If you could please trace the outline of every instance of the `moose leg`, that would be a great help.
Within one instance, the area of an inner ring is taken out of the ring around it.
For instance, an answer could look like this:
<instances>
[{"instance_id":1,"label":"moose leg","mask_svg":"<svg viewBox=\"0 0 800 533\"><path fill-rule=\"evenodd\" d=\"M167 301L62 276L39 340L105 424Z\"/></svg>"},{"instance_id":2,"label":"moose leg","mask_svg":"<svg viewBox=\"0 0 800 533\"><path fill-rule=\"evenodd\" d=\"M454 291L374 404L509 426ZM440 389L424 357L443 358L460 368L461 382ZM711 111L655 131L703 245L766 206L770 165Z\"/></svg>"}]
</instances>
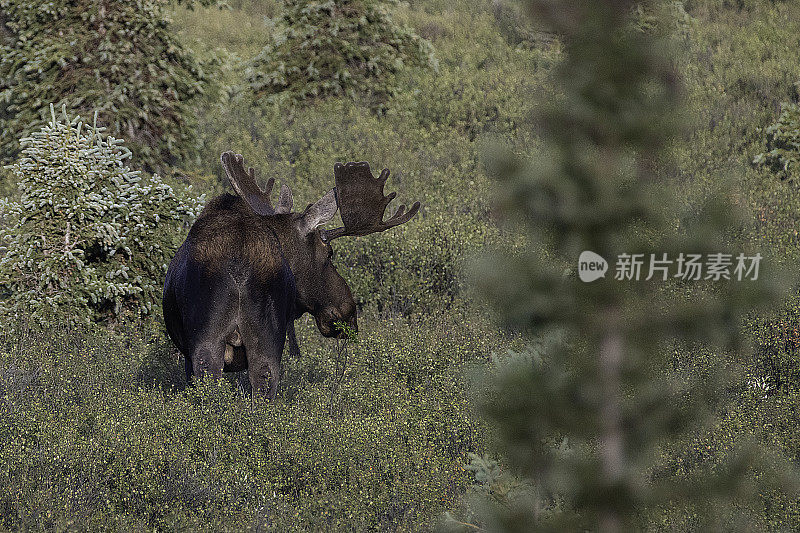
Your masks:
<instances>
[{"instance_id":1,"label":"moose leg","mask_svg":"<svg viewBox=\"0 0 800 533\"><path fill-rule=\"evenodd\" d=\"M193 375L193 367L192 358L188 355L184 355L185 372L186 380L187 385L191 383L191 379Z\"/></svg>"},{"instance_id":2,"label":"moose leg","mask_svg":"<svg viewBox=\"0 0 800 533\"><path fill-rule=\"evenodd\" d=\"M290 316L287 323L287 336L289 343L289 353L291 357L295 358L299 358L301 354L297 340L296 335L294 324L294 319Z\"/></svg>"},{"instance_id":3,"label":"moose leg","mask_svg":"<svg viewBox=\"0 0 800 533\"><path fill-rule=\"evenodd\" d=\"M283 342L279 342L270 335L252 336L246 335L244 343L247 351L248 367L248 373L252 388L253 394L265 394L269 399L274 400L276 396L280 379L280 367L281 353L283 349Z\"/></svg>"},{"instance_id":4,"label":"moose leg","mask_svg":"<svg viewBox=\"0 0 800 533\"><path fill-rule=\"evenodd\" d=\"M246 354L248 374L250 381L253 395L264 394L273 401L276 397L280 378L280 363L286 335L286 326L273 317L285 315L282 309L280 313L271 305L264 308L242 306L244 310L241 320L237 325L242 344Z\"/></svg>"},{"instance_id":5,"label":"moose leg","mask_svg":"<svg viewBox=\"0 0 800 533\"><path fill-rule=\"evenodd\" d=\"M276 396L280 379L280 361L271 354L258 354L260 355L255 362L254 357L250 357L248 373L250 380L253 394L265 394L270 400L274 400Z\"/></svg>"},{"instance_id":6,"label":"moose leg","mask_svg":"<svg viewBox=\"0 0 800 533\"><path fill-rule=\"evenodd\" d=\"M281 369L280 360L277 358L269 358L267 362L270 374L270 378L269 388L267 392L267 396L270 400L274 400L277 394L278 388L281 378Z\"/></svg>"},{"instance_id":7,"label":"moose leg","mask_svg":"<svg viewBox=\"0 0 800 533\"><path fill-rule=\"evenodd\" d=\"M223 369L225 350L225 339L220 339L216 341L208 340L197 345L191 358L193 365L193 373L195 377L202 377L205 373L209 373L216 378L221 378Z\"/></svg>"}]
</instances>

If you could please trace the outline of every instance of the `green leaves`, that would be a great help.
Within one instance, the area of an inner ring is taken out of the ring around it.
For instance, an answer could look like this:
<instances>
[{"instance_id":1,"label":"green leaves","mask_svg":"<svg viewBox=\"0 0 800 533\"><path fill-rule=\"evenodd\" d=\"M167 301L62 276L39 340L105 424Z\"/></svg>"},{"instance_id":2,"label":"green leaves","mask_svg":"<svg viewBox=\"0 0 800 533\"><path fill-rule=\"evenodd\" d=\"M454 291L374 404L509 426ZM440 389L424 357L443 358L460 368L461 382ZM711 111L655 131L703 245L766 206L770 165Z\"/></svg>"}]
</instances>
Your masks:
<instances>
[{"instance_id":1,"label":"green leaves","mask_svg":"<svg viewBox=\"0 0 800 533\"><path fill-rule=\"evenodd\" d=\"M782 111L777 121L763 130L766 135L766 145L767 151L757 154L753 160L754 165L765 165L783 178L797 176L797 166L800 161L800 105L793 103L787 103L782 106Z\"/></svg>"},{"instance_id":2,"label":"green leaves","mask_svg":"<svg viewBox=\"0 0 800 533\"><path fill-rule=\"evenodd\" d=\"M0 303L0 311L8 316L28 316L42 323L53 314L67 314L75 323L116 317L125 311L146 315L157 309L165 266L174 253L184 229L198 214L202 200L175 190L158 176L143 179L138 171L133 171L125 164L132 154L119 139L105 135L101 127L84 125L78 117L70 118L64 109L61 117L57 117L51 104L51 121L40 130L23 139L21 157L9 169L19 184L21 195L19 202L8 202L2 206L2 214L11 222L0 231L0 236L7 249L0 263L0 282L8 296Z\"/></svg>"},{"instance_id":3,"label":"green leaves","mask_svg":"<svg viewBox=\"0 0 800 533\"><path fill-rule=\"evenodd\" d=\"M484 412L496 423L508 464L520 475L526 476L543 498L555 494L565 507L545 520L534 511L524 520L514 520L513 511L502 512L507 530L576 529L558 521L578 519L582 530L621 531L645 528L641 514L680 501L702 509L717 498L740 505L758 492L737 487L750 485L747 471L739 462L725 481L701 473L690 481L651 477L660 448L698 430L704 420L704 411L717 387L703 387L712 381L682 383L671 371L670 348L681 341L741 357L741 320L759 304L774 301L780 287L773 279L687 288L642 281L624 283L609 277L589 283L579 280L575 270L580 252L590 251L612 261L623 253L654 254L695 250L732 251L731 235L738 223L727 189L715 194L719 204L695 218L681 215L675 187L667 180L671 170L669 144L680 130L680 107L677 77L660 33L636 26L636 2L602 0L530 1L528 8L562 38L566 54L555 75L558 93L537 116L544 146L531 158L498 151L489 158L489 170L499 178L499 211L530 236L530 242L520 254L487 256L474 270L473 280L493 301L506 322L534 339L545 332L561 332L563 340L545 348L539 361L510 361L491 381L497 390L483 399ZM718 458L721 469L738 461L734 453ZM556 446L567 439L569 456Z\"/></svg>"},{"instance_id":4,"label":"green leaves","mask_svg":"<svg viewBox=\"0 0 800 533\"><path fill-rule=\"evenodd\" d=\"M293 104L334 96L363 97L371 102L371 107L380 108L397 90L397 74L408 66L435 66L431 45L408 28L395 24L388 12L379 0L291 0L286 3L279 25L271 43L254 59L248 71L247 80L257 97L264 97L268 102L283 101Z\"/></svg>"},{"instance_id":5,"label":"green leaves","mask_svg":"<svg viewBox=\"0 0 800 533\"><path fill-rule=\"evenodd\" d=\"M9 162L21 149L18 140L39 128L48 120L47 106L53 102L85 115L97 109L99 124L109 127L109 132L118 138L125 138L138 166L149 171L165 171L179 162L192 161L197 155L198 141L195 132L195 99L204 92L209 79L204 66L176 41L165 18L166 1L160 0L133 2L115 0L101 3L84 0L73 2L62 0L44 3L15 0L1 0L0 6L12 37L0 43L0 128L4 133L0 143L0 164ZM212 0L201 0L201 4L209 4Z\"/></svg>"},{"instance_id":6,"label":"green leaves","mask_svg":"<svg viewBox=\"0 0 800 533\"><path fill-rule=\"evenodd\" d=\"M349 345L347 371L339 375L328 341L320 339L312 320L297 322L304 356L286 360L286 380L276 403L246 396L237 390L235 376L201 382L183 390L182 362L175 360L173 346L156 330L121 324L118 329L70 327L54 321L44 334L20 328L14 336L0 337L0 494L5 528L30 529L43 523L66 524L63 528L85 530L121 529L220 531L262 527L277 531L428 530L440 511L455 504L472 477L462 466L470 450L479 454L485 431L465 399L470 387L457 373L467 362L480 360L487 346L495 345L500 335L460 324L459 318L441 314L434 329L428 322L395 320L390 327L378 320L363 321L361 342ZM327 408L331 383L337 382L334 413ZM397 365L396 357L404 357L408 366Z\"/></svg>"}]
</instances>

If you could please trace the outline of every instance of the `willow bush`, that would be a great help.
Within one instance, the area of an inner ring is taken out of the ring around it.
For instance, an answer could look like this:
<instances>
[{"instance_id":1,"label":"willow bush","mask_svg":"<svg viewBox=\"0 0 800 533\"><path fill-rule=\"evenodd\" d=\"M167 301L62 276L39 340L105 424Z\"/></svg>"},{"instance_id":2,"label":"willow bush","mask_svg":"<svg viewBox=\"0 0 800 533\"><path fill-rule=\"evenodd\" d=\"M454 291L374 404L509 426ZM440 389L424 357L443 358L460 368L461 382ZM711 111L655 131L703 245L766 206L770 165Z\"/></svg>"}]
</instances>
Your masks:
<instances>
[{"instance_id":1,"label":"willow bush","mask_svg":"<svg viewBox=\"0 0 800 533\"><path fill-rule=\"evenodd\" d=\"M183 390L180 373L168 341L154 339L153 331L121 328L123 335L104 328L65 327L55 322L44 335L22 329L16 336L0 336L0 525L1 529L108 530L411 531L430 530L439 512L454 505L470 479L462 464L468 453L481 453L485 427L470 409L464 370L468 363L478 361L502 336L442 313L422 321L392 320L390 327L362 323L358 344L348 344L345 357L331 356L330 340L321 340L312 321L301 321L297 329L304 356L286 359L286 380L276 402L254 400L237 392L226 379L205 381Z\"/></svg>"}]
</instances>

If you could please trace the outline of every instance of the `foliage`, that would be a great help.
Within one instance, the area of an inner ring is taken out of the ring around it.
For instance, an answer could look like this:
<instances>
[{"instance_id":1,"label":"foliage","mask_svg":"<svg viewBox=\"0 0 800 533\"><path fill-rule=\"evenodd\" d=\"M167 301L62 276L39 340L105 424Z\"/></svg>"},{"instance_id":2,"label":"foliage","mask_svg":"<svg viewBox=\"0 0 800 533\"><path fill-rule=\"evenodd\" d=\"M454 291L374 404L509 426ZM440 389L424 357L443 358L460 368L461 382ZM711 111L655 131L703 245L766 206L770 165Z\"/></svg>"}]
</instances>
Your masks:
<instances>
[{"instance_id":1,"label":"foliage","mask_svg":"<svg viewBox=\"0 0 800 533\"><path fill-rule=\"evenodd\" d=\"M117 316L125 310L146 315L160 308L160 291L164 274L185 227L200 212L200 200L177 192L159 177L144 178L125 164L131 154L119 139L103 134L103 128L83 124L78 117L57 117L51 105L51 122L22 141L22 156L10 168L20 187L21 197L18 202L5 202L2 215L8 223L0 232L5 251L0 263L0 282L6 295L1 310L9 317L25 315L42 322L55 313L65 314L75 321L97 320Z\"/></svg>"},{"instance_id":2,"label":"foliage","mask_svg":"<svg viewBox=\"0 0 800 533\"><path fill-rule=\"evenodd\" d=\"M800 160L800 105L792 102L784 105L778 121L765 129L767 151L760 153L754 158L753 163L757 165L765 165L783 177L796 175L797 165Z\"/></svg>"},{"instance_id":3,"label":"foliage","mask_svg":"<svg viewBox=\"0 0 800 533\"><path fill-rule=\"evenodd\" d=\"M19 328L17 336L4 338L0 362L0 527L11 529L188 529L202 531L265 529L280 531L415 531L434 522L438 513L454 504L471 476L460 466L470 452L482 453L483 427L470 410L464 379L457 379L466 363L481 358L496 335L441 315L432 319L449 333L442 339L421 322L394 320L391 329L360 328L358 343L349 345L349 362L340 378L331 349L319 340L311 320L298 324L303 358L286 362L286 385L275 404L241 395L228 380L201 382L197 387L181 390L172 385L180 372L165 338L134 327L120 331L69 329L55 324L44 334ZM331 386L339 382L331 403Z\"/></svg>"},{"instance_id":4,"label":"foliage","mask_svg":"<svg viewBox=\"0 0 800 533\"><path fill-rule=\"evenodd\" d=\"M383 0L287 0L272 40L254 60L248 74L248 82L257 96L266 98L268 102L283 100L295 103L338 95L344 95L350 98L365 98L372 108L382 106L388 98L397 92L397 76L407 66L435 66L432 49L429 43L417 36L410 28L394 23Z\"/></svg>"},{"instance_id":5,"label":"foliage","mask_svg":"<svg viewBox=\"0 0 800 533\"><path fill-rule=\"evenodd\" d=\"M658 369L669 365L670 350L664 349L677 339L696 347L708 342L723 353L744 354L739 320L756 305L774 303L780 286L763 277L774 273L774 264L762 269L761 282L727 282L716 288L659 287L654 283L617 281L611 275L590 284L580 281L572 268L581 252L588 249L611 261L622 253L657 254L691 250L702 252L734 251L727 232L738 226L729 194L719 182L716 198L679 218L682 232L674 232L676 207L674 186L658 178L670 164L665 142L675 133L678 104L675 77L658 33L633 27L634 2L575 0L555 11L550 1L533 2L529 7L563 39L566 55L556 74L562 94L539 116L546 146L534 159L496 153L490 162L502 184L499 202L503 214L518 221L532 237L532 245L516 256L488 256L475 273L475 280L494 301L509 323L532 335L559 332L563 340L547 347L541 358L520 359L496 372L497 390L485 398L485 411L496 422L509 465L534 484L541 505L497 507L485 516L495 529L508 531L577 529L623 531L641 527L643 514L667 505L693 510L699 529L745 527L738 510L759 494L754 485L784 481L794 488L792 476L782 478L773 471L754 481L747 471L758 463L755 449L717 454L714 468L695 469L691 475L666 475L653 460L664 446L694 431L703 422L702 409L720 388L711 382L680 381ZM555 501L564 501L558 512L548 512ZM567 455L556 443L567 442ZM693 298L681 298L689 290Z\"/></svg>"},{"instance_id":6,"label":"foliage","mask_svg":"<svg viewBox=\"0 0 800 533\"><path fill-rule=\"evenodd\" d=\"M381 307L381 315L421 314L468 300L457 264L476 251L501 241L521 242L513 232L493 227L486 201L500 185L489 182L477 155L485 141L501 140L536 158L546 154L538 140L539 127L529 129L528 115L542 111L543 102L562 93L552 76L561 57L561 43L541 32L515 47L515 28L500 25L499 19L516 14L493 3L468 1L455 4L434 0L399 4L394 13L435 46L440 70L416 72L408 88L392 99L380 120L344 104L315 106L289 113L288 109L231 100L203 124L206 137L216 147L203 157L206 173L220 176L215 167L218 152L236 146L255 160L255 167L290 184L302 200L311 202L331 184L331 161L361 159L392 169L389 185L403 198L423 200L423 210L414 221L381 239L371 237L336 244L336 262L364 309ZM669 148L676 165L662 169L678 188L679 207L695 213L719 192L718 182L727 176L741 176L734 202L752 213L740 236L790 262L799 257L800 189L775 178L767 166L751 167L752 157L763 150L764 137L757 129L775 122L780 102L795 100L793 82L797 79L794 40L800 28L800 3L755 1L746 8L719 0L691 0L666 6L670 19L657 28L658 17L647 17L649 31L679 30L668 37L676 55L673 60L684 79L687 129ZM663 380L698 381L720 395L714 413L720 424L704 429L700 438L681 441L676 450L664 449L661 456L690 454L695 459L682 470L688 477L707 465L722 466L726 454L712 454L706 443L716 435L751 435L794 456L796 447L790 430L777 431L773 439L762 429L763 413L749 401L729 407L747 387L746 382L770 375L766 369L775 368L790 380L793 370L792 330L798 326L797 314L789 305L778 321L769 314L758 314L758 322L747 322L744 329L760 346L745 367L731 366L726 374L734 382L721 390L715 371L730 362L721 351L702 351L686 345L672 352ZM777 531L798 528L797 504L782 505L776 492L767 492L763 512L751 514ZM759 401L784 428L793 417L781 415L775 403L790 407L796 394L790 386ZM216 43L247 57L251 52L238 35L226 36L227 21L218 21ZM457 507L460 518L486 515L472 498L467 498ZM454 292L434 290L427 272L444 271ZM672 507L648 523L653 529L666 529L662 517L679 524L679 513ZM246 0L238 21L259 27ZM554 502L539 498L531 506L547 511L559 508ZM181 24L186 32L194 34L194 16ZM680 300L697 298L691 290L679 295ZM423 269L405 267L436 259ZM750 476L764 479L766 470L754 470ZM483 493L476 483L466 493ZM273 30L265 23L260 29L266 36ZM209 35L205 27L195 33Z\"/></svg>"},{"instance_id":7,"label":"foliage","mask_svg":"<svg viewBox=\"0 0 800 533\"><path fill-rule=\"evenodd\" d=\"M509 0L412 0L391 5L392 18L432 43L440 69L405 69L397 75L398 89L379 116L348 98L330 98L310 106L291 106L239 89L250 60L272 37L282 4L276 0L229 0L230 11L196 4L193 11L177 8L168 27L181 50L203 60L217 58L221 90L206 90L196 98L197 138L205 146L190 174L209 196L229 187L219 167L219 153L232 148L244 154L259 172L291 184L300 209L331 187L334 161L361 160L393 170L387 186L403 200L422 200L423 209L412 222L383 235L335 242L335 262L359 300L359 342L338 356L305 319L298 323L303 358L285 360L285 387L276 406L250 405L225 384L204 391L207 405L219 399L225 414L212 417L184 386L182 365L159 332L150 326L123 334L55 329L52 335L22 336L3 352L0 395L0 476L0 529L188 529L427 530L440 510L450 509L460 531L475 531L466 521L491 526L492 505L556 516L569 508L563 499L541 493L515 469L466 404L487 387L469 376L490 373L504 379L532 365L551 363L550 351L518 349L514 355L505 355L507 344L520 344L511 328L492 327L464 284L461 266L472 253L498 245L518 250L530 240L511 226L496 227L489 200L507 184L491 182L479 155L486 144L498 141L547 164L551 149L538 138L548 130L529 122L564 92L557 75L565 43ZM682 76L688 127L669 143L674 165L658 165L659 177L679 187L670 221L691 234L683 209L702 218L703 206L720 195L720 183L734 175L738 189L729 197L749 214L734 235L790 264L800 257L800 188L767 165L750 164L765 148L765 129L779 119L781 102L797 102L797 36L800 32L800 3L788 0L685 0L664 6L669 18L660 23L660 10L645 2L633 10L634 23L644 32L668 35L676 71ZM743 438L797 457L797 302L792 298L767 313L752 313L742 327L755 346L746 355L681 343L656 362L662 381L679 388L699 383L715 396L708 424L654 452L663 480L721 472ZM742 523L774 531L800 530L800 503L787 492L765 489ZM700 530L710 511L677 503L650 506L636 525L651 530ZM676 293L666 286L640 314L656 322L652 309L669 296L678 302L709 301L705 289L692 286ZM767 463L744 470L750 483L777 477ZM552 439L553 454L575 454L575 441ZM544 250L547 260L568 269L575 263ZM389 494L376 471L396 471ZM231 457L242 442L255 458ZM421 435L448 435L449 445ZM270 443L277 443L288 451L277 455ZM487 472L489 483L474 478Z\"/></svg>"},{"instance_id":8,"label":"foliage","mask_svg":"<svg viewBox=\"0 0 800 533\"><path fill-rule=\"evenodd\" d=\"M540 32L537 32L532 19L525 14L523 4L507 0L493 0L491 3L492 12L498 28L510 45L515 46L537 44L537 41L553 39L553 37Z\"/></svg>"},{"instance_id":9,"label":"foliage","mask_svg":"<svg viewBox=\"0 0 800 533\"><path fill-rule=\"evenodd\" d=\"M207 65L203 65L175 39L165 12L167 0L145 0L141 2L114 0L99 2L58 0L44 3L15 0L1 0L0 11L11 37L0 42L0 130L4 131L0 147L0 163L8 163L20 149L18 140L41 127L47 120L47 105L52 102L83 114L97 110L99 123L108 127L111 134L127 141L137 165L149 171L166 169L195 158L198 142L195 132L195 105L209 83ZM204 0L201 4L215 3Z\"/></svg>"}]
</instances>

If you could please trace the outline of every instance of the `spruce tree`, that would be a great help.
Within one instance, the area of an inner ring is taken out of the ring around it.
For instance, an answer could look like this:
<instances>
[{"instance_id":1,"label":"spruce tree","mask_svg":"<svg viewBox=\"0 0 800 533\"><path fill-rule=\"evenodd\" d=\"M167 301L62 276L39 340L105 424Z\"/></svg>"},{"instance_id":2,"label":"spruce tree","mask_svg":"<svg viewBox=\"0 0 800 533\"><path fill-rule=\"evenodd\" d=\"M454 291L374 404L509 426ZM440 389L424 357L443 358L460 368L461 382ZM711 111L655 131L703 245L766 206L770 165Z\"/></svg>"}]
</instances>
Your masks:
<instances>
[{"instance_id":1,"label":"spruce tree","mask_svg":"<svg viewBox=\"0 0 800 533\"><path fill-rule=\"evenodd\" d=\"M766 140L766 151L758 154L752 162L756 165L765 165L783 179L796 177L800 160L800 104L790 102L783 104L781 114L775 123L765 128Z\"/></svg>"},{"instance_id":2,"label":"spruce tree","mask_svg":"<svg viewBox=\"0 0 800 533\"><path fill-rule=\"evenodd\" d=\"M667 54L668 44L658 30L638 28L631 16L641 2L630 0L533 0L527 4L537 19L561 36L566 51L555 78L560 93L537 120L545 143L535 157L497 152L487 162L498 180L498 212L531 237L524 251L514 255L495 254L477 263L472 277L496 306L508 324L531 338L530 353L507 357L497 368L492 390L482 405L496 426L508 466L533 486L531 492L483 515L483 522L498 531L628 531L642 528L645 517L661 508L682 507L697 516L697 530L747 529L747 522L735 520L734 505L753 495L746 469L756 455L751 447L698 474L679 478L661 470L658 458L664 446L696 429L714 392L721 390L709 381L669 379L670 359L676 349L714 347L720 358L744 353L740 332L742 314L777 297L777 284L764 281L775 269L763 262L758 280L698 280L676 280L678 254L754 253L737 247L730 230L738 224L734 197L724 186L690 215L683 214L668 179L670 165L667 144L680 132L680 83ZM579 280L578 259L585 250L608 260L606 276L590 282ZM644 260L640 279L617 279L618 258L641 253ZM665 252L673 262L666 281L660 272L646 282L651 257L662 259Z\"/></svg>"},{"instance_id":3,"label":"spruce tree","mask_svg":"<svg viewBox=\"0 0 800 533\"><path fill-rule=\"evenodd\" d=\"M57 117L51 105L51 122L22 141L22 151L18 160L8 168L20 186L21 198L16 202L3 201L0 212L5 223L0 230L0 240L4 248L0 266L0 312L6 320L30 319L43 324L51 317L59 315L68 321L85 323L119 317L125 311L142 316L158 310L166 267L185 234L185 230L199 212L202 199L178 192L157 176L146 177L126 166L131 153L120 140L104 134L102 128L82 123L78 117Z\"/></svg>"},{"instance_id":4,"label":"spruce tree","mask_svg":"<svg viewBox=\"0 0 800 533\"><path fill-rule=\"evenodd\" d=\"M394 22L384 0L287 0L272 40L253 61L248 71L248 82L257 97L264 97L268 101L285 101L295 103L341 95L353 98L366 98L371 107L378 108L397 91L398 75L406 66L436 66L430 43L415 34L412 29Z\"/></svg>"},{"instance_id":5,"label":"spruce tree","mask_svg":"<svg viewBox=\"0 0 800 533\"><path fill-rule=\"evenodd\" d=\"M195 104L210 80L203 64L178 42L170 26L166 11L168 0L146 0L134 2L123 0L54 0L46 2L32 2L24 0L0 0L0 132L0 164L11 162L19 150L19 139L37 130L48 121L48 105L54 102L59 109L62 104L84 116L99 111L99 124L109 127L109 132L118 138L124 138L134 155L136 165L149 171L166 169L196 155L198 140L195 133ZM211 0L202 0L204 4L215 3Z\"/></svg>"}]
</instances>

